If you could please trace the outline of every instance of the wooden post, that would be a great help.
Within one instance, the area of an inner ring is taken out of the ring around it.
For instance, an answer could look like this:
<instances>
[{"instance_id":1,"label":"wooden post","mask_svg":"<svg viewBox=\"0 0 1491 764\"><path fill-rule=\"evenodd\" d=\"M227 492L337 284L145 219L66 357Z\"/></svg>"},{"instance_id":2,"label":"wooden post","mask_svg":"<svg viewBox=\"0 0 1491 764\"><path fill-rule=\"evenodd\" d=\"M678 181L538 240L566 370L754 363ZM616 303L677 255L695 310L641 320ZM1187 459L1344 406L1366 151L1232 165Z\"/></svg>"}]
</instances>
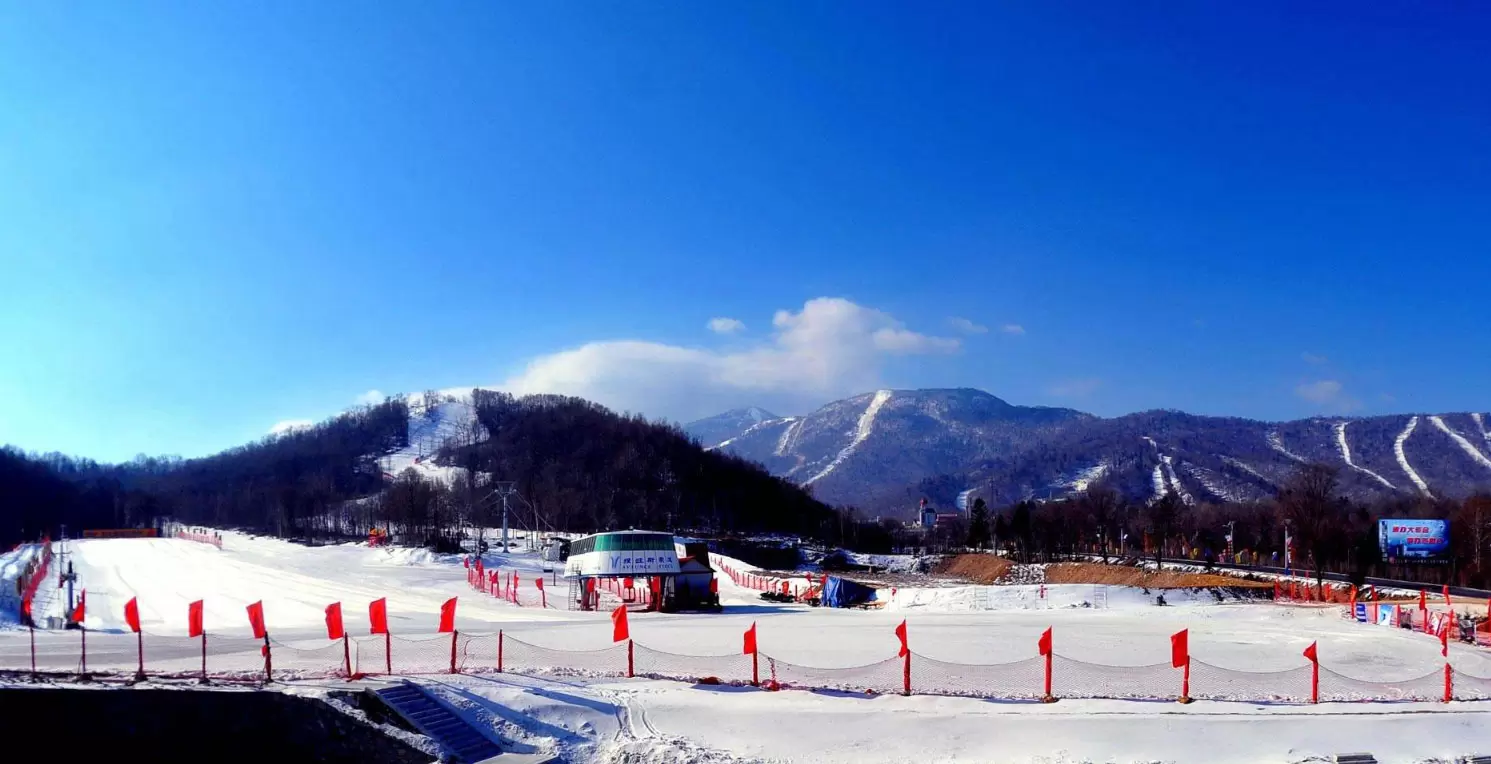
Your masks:
<instances>
[{"instance_id":1,"label":"wooden post","mask_svg":"<svg viewBox=\"0 0 1491 764\"><path fill-rule=\"evenodd\" d=\"M627 675L630 678L634 676L634 641L628 638L627 651L627 658L628 662Z\"/></svg>"},{"instance_id":2,"label":"wooden post","mask_svg":"<svg viewBox=\"0 0 1491 764\"><path fill-rule=\"evenodd\" d=\"M752 651L752 686L759 686L759 657L757 651Z\"/></svg>"},{"instance_id":3,"label":"wooden post","mask_svg":"<svg viewBox=\"0 0 1491 764\"><path fill-rule=\"evenodd\" d=\"M457 668L457 645L458 631L453 630L452 634L450 652L450 664L449 673L453 674L458 673Z\"/></svg>"},{"instance_id":4,"label":"wooden post","mask_svg":"<svg viewBox=\"0 0 1491 764\"><path fill-rule=\"evenodd\" d=\"M342 639L344 650L344 669L346 677L350 680L352 675L350 660L350 653L349 638L344 630Z\"/></svg>"},{"instance_id":5,"label":"wooden post","mask_svg":"<svg viewBox=\"0 0 1491 764\"><path fill-rule=\"evenodd\" d=\"M903 672L903 695L909 696L911 693L911 653L908 649L904 655Z\"/></svg>"},{"instance_id":6,"label":"wooden post","mask_svg":"<svg viewBox=\"0 0 1491 764\"><path fill-rule=\"evenodd\" d=\"M272 682L272 658L268 631L265 631L263 650L264 662L265 680L266 684Z\"/></svg>"},{"instance_id":7,"label":"wooden post","mask_svg":"<svg viewBox=\"0 0 1491 764\"><path fill-rule=\"evenodd\" d=\"M385 630L384 634L385 638L385 675L392 675L391 664L391 636L389 632Z\"/></svg>"},{"instance_id":8,"label":"wooden post","mask_svg":"<svg viewBox=\"0 0 1491 764\"><path fill-rule=\"evenodd\" d=\"M146 677L144 668L143 645L143 631L137 632L137 640L138 662L137 668L136 681L144 681Z\"/></svg>"},{"instance_id":9,"label":"wooden post","mask_svg":"<svg viewBox=\"0 0 1491 764\"><path fill-rule=\"evenodd\" d=\"M36 660L35 631L34 625L28 624L30 640L31 672L34 678L37 673Z\"/></svg>"},{"instance_id":10,"label":"wooden post","mask_svg":"<svg viewBox=\"0 0 1491 764\"><path fill-rule=\"evenodd\" d=\"M497 669L498 673L502 673L504 670L504 646L505 638L503 630L499 630L499 639L497 657Z\"/></svg>"},{"instance_id":11,"label":"wooden post","mask_svg":"<svg viewBox=\"0 0 1491 764\"><path fill-rule=\"evenodd\" d=\"M87 631L80 621L79 628L81 639L81 671L82 677L86 679L88 673L86 661L87 657L86 648L86 635Z\"/></svg>"},{"instance_id":12,"label":"wooden post","mask_svg":"<svg viewBox=\"0 0 1491 764\"><path fill-rule=\"evenodd\" d=\"M207 664L207 634L204 629L200 635L201 641L201 671L200 682L204 684L208 682Z\"/></svg>"}]
</instances>

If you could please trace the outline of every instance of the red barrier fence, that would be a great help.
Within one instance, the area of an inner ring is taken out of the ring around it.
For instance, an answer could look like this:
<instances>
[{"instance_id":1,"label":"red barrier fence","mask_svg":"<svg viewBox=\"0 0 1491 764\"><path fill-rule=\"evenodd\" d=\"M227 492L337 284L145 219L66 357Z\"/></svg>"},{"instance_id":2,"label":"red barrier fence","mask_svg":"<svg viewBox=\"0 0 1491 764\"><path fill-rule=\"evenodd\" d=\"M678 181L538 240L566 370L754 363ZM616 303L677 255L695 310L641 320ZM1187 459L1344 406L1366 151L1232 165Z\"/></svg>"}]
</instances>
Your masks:
<instances>
[{"instance_id":1,"label":"red barrier fence","mask_svg":"<svg viewBox=\"0 0 1491 764\"><path fill-rule=\"evenodd\" d=\"M177 529L173 535L176 538L202 543L214 546L221 549L223 545L221 536L219 533L208 531L204 529L198 530Z\"/></svg>"},{"instance_id":2,"label":"red barrier fence","mask_svg":"<svg viewBox=\"0 0 1491 764\"><path fill-rule=\"evenodd\" d=\"M752 683L752 655L687 655L658 650L628 641L593 650L567 650L548 647L504 633L350 637L287 642L268 639L269 656L264 655L265 640L210 635L203 638L143 634L141 654L136 634L91 632L77 640L48 640L35 651L35 674L67 678L86 672L95 678L133 679L141 662L147 677L194 679L205 677L222 681L264 681L269 662L274 679L345 678L350 675L403 675L504 672L595 677L634 676L743 685ZM1039 657L992 665L944 661L913 651L907 660L899 657L853 667L813 667L759 654L759 682L764 687L884 694L903 693L909 683L910 693L1015 700L1040 700L1044 694L1045 658ZM1052 695L1056 698L1178 700L1182 694L1182 671L1168 663L1116 667L1052 655ZM1271 672L1239 671L1191 659L1189 697L1197 699L1296 704L1311 701L1311 665ZM1447 698L1443 666L1427 667L1421 676L1395 681L1365 680L1320 667L1319 701L1439 701ZM1491 700L1491 678L1454 671L1448 695L1457 700ZM22 676L32 673L31 666L0 666L0 672Z\"/></svg>"},{"instance_id":3,"label":"red barrier fence","mask_svg":"<svg viewBox=\"0 0 1491 764\"><path fill-rule=\"evenodd\" d=\"M43 537L40 543L41 550L40 559L35 569L27 576L23 576L21 583L21 613L23 620L30 621L30 606L41 583L46 580L53 555L49 537Z\"/></svg>"}]
</instances>

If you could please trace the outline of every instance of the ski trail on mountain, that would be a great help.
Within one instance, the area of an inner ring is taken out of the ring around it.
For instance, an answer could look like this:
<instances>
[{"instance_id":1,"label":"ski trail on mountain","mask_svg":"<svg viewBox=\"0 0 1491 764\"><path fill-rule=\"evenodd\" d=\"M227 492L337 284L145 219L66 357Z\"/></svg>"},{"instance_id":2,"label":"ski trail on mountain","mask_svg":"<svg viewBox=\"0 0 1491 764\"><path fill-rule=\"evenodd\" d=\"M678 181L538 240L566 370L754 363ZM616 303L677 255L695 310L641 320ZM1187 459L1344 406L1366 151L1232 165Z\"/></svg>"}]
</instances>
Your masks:
<instances>
[{"instance_id":1,"label":"ski trail on mountain","mask_svg":"<svg viewBox=\"0 0 1491 764\"><path fill-rule=\"evenodd\" d=\"M1449 427L1443 420L1441 416L1434 415L1429 417L1430 421L1438 428L1453 439L1465 453L1484 466L1491 470L1491 460L1483 454L1467 439Z\"/></svg>"},{"instance_id":2,"label":"ski trail on mountain","mask_svg":"<svg viewBox=\"0 0 1491 764\"><path fill-rule=\"evenodd\" d=\"M1223 461L1228 463L1271 485L1276 485L1273 480L1265 476L1249 465L1235 458L1225 455L1220 457Z\"/></svg>"},{"instance_id":3,"label":"ski trail on mountain","mask_svg":"<svg viewBox=\"0 0 1491 764\"><path fill-rule=\"evenodd\" d=\"M1484 439L1491 445L1491 431L1487 430L1482 413L1472 413L1471 416L1479 428Z\"/></svg>"},{"instance_id":4,"label":"ski trail on mountain","mask_svg":"<svg viewBox=\"0 0 1491 764\"><path fill-rule=\"evenodd\" d=\"M1334 426L1339 449L1343 459L1348 466L1375 479L1391 490L1397 490L1395 486L1379 474L1369 469L1354 463L1348 442L1346 431L1349 421L1341 421Z\"/></svg>"},{"instance_id":5,"label":"ski trail on mountain","mask_svg":"<svg viewBox=\"0 0 1491 764\"><path fill-rule=\"evenodd\" d=\"M801 428L804 420L794 417L787 418L791 423L784 430L777 443L774 454L778 456L782 456L786 453L789 443L795 439L795 435Z\"/></svg>"},{"instance_id":6,"label":"ski trail on mountain","mask_svg":"<svg viewBox=\"0 0 1491 764\"><path fill-rule=\"evenodd\" d=\"M1306 459L1290 451L1284 446L1279 434L1277 431L1271 431L1266 434L1266 439L1270 447L1274 450L1299 463L1307 463Z\"/></svg>"},{"instance_id":7,"label":"ski trail on mountain","mask_svg":"<svg viewBox=\"0 0 1491 764\"><path fill-rule=\"evenodd\" d=\"M876 415L883 406L891 397L893 391L887 390L881 390L876 392L866 409L858 421L854 438L830 463L826 468L803 483L803 485L809 485L821 479L829 474L847 459L866 438L870 435Z\"/></svg>"},{"instance_id":8,"label":"ski trail on mountain","mask_svg":"<svg viewBox=\"0 0 1491 764\"><path fill-rule=\"evenodd\" d=\"M1412 468L1407 459L1405 451L1405 444L1417 426L1419 417L1415 415L1410 420L1402 433L1395 439L1394 448L1397 460L1412 482L1427 496L1432 497L1427 484L1417 472Z\"/></svg>"},{"instance_id":9,"label":"ski trail on mountain","mask_svg":"<svg viewBox=\"0 0 1491 764\"><path fill-rule=\"evenodd\" d=\"M1156 491L1156 499L1160 498L1168 491L1173 490L1184 503L1189 506L1194 505L1195 500L1183 486L1176 475L1173 464L1173 458L1160 452L1157 442L1151 436L1142 436L1154 449L1160 461L1152 476L1153 485Z\"/></svg>"}]
</instances>

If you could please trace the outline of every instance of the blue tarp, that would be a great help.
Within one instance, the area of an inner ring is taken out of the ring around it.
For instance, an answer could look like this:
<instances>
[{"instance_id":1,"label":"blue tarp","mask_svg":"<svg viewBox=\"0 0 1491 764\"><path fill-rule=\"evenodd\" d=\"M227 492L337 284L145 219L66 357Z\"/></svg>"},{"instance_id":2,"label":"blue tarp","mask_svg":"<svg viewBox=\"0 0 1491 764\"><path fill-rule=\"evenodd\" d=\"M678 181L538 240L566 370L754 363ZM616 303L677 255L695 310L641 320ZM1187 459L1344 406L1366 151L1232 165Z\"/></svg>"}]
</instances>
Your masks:
<instances>
[{"instance_id":1,"label":"blue tarp","mask_svg":"<svg viewBox=\"0 0 1491 764\"><path fill-rule=\"evenodd\" d=\"M826 579L822 592L822 606L827 607L849 607L865 603L875 599L875 589L834 576L830 576Z\"/></svg>"}]
</instances>

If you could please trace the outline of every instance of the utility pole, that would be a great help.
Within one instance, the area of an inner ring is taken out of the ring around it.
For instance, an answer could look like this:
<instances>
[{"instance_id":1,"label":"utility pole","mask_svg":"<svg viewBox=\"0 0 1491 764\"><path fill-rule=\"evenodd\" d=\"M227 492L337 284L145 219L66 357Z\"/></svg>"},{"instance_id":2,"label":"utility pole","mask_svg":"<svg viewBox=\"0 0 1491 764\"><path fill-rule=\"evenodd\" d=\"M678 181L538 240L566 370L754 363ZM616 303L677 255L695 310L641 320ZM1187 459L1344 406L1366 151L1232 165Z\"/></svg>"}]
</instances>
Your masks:
<instances>
[{"instance_id":1,"label":"utility pole","mask_svg":"<svg viewBox=\"0 0 1491 764\"><path fill-rule=\"evenodd\" d=\"M488 495L488 499L497 496L502 500L502 516L501 537L502 551L505 555L508 549L509 529L509 497L517 493L513 482L497 482L493 491Z\"/></svg>"}]
</instances>

